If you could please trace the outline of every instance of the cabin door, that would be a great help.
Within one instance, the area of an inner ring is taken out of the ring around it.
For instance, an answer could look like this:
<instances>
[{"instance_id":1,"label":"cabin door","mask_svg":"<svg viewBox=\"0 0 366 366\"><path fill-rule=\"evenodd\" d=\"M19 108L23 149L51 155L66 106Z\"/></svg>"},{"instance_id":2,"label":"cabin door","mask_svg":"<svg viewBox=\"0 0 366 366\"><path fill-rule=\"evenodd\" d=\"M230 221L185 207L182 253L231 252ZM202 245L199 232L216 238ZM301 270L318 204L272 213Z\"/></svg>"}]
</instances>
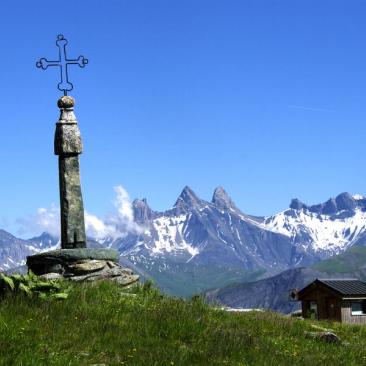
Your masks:
<instances>
[{"instance_id":1,"label":"cabin door","mask_svg":"<svg viewBox=\"0 0 366 366\"><path fill-rule=\"evenodd\" d=\"M326 301L327 313L327 318L330 320L337 320L336 302L336 299L332 298L328 298Z\"/></svg>"}]
</instances>

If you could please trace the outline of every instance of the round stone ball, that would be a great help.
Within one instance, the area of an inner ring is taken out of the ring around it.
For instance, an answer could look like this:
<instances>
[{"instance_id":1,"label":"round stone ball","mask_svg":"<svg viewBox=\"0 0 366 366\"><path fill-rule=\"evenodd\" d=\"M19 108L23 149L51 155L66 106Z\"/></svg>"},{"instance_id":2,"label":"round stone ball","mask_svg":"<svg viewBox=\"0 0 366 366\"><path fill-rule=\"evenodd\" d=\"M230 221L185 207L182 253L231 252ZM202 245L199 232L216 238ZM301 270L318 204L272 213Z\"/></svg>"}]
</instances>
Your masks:
<instances>
[{"instance_id":1,"label":"round stone ball","mask_svg":"<svg viewBox=\"0 0 366 366\"><path fill-rule=\"evenodd\" d=\"M57 103L58 107L62 109L69 108L73 108L75 103L75 101L73 97L69 96L62 96L58 101Z\"/></svg>"}]
</instances>

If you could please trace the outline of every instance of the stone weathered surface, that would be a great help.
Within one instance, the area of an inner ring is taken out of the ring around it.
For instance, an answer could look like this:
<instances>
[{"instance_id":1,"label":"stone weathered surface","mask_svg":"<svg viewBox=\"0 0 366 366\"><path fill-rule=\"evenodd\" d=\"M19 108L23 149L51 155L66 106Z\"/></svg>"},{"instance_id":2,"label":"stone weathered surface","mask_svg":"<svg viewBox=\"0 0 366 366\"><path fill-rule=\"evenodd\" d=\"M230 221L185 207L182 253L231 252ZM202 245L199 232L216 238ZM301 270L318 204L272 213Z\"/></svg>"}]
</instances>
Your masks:
<instances>
[{"instance_id":1,"label":"stone weathered surface","mask_svg":"<svg viewBox=\"0 0 366 366\"><path fill-rule=\"evenodd\" d=\"M341 343L341 340L340 339L335 333L331 332L305 332L306 337L314 339L319 340L326 343L333 343L337 344Z\"/></svg>"},{"instance_id":2,"label":"stone weathered surface","mask_svg":"<svg viewBox=\"0 0 366 366\"><path fill-rule=\"evenodd\" d=\"M40 276L40 278L41 278L47 281L51 280L55 280L60 279L63 277L61 274L57 273L54 273L50 272L52 273L48 273Z\"/></svg>"},{"instance_id":3,"label":"stone weathered surface","mask_svg":"<svg viewBox=\"0 0 366 366\"><path fill-rule=\"evenodd\" d=\"M86 247L86 240L83 202L81 190L80 177L79 159L78 155L82 153L82 144L81 137L76 118L74 114L74 99L69 96L64 96L57 101L60 109L60 118L56 124L56 128L54 144L55 155L59 155L59 178L60 196L61 218L61 246L63 249L72 248L82 248Z\"/></svg>"},{"instance_id":4,"label":"stone weathered surface","mask_svg":"<svg viewBox=\"0 0 366 366\"><path fill-rule=\"evenodd\" d=\"M68 268L72 270L75 273L87 273L92 272L99 271L103 269L107 266L108 266L106 261L96 260L82 260L68 265Z\"/></svg>"},{"instance_id":5,"label":"stone weathered surface","mask_svg":"<svg viewBox=\"0 0 366 366\"><path fill-rule=\"evenodd\" d=\"M33 272L38 275L42 275L46 273L65 273L70 266L74 266L84 262L87 260L92 262L90 263L96 263L93 261L105 261L106 265L109 267L108 263L113 263L116 267L119 259L119 254L117 251L110 249L77 248L76 248L74 249L63 249L50 251L41 253L27 257L27 266ZM87 263L83 265L88 267ZM91 264L89 266L92 266L96 264Z\"/></svg>"},{"instance_id":6,"label":"stone weathered surface","mask_svg":"<svg viewBox=\"0 0 366 366\"><path fill-rule=\"evenodd\" d=\"M126 286L134 283L139 280L139 276L133 274L132 270L121 266L118 262L119 256L118 252L110 249L95 249L84 248L80 249L64 249L46 252L27 257L27 264L29 269L36 274L48 279L58 279L62 278L77 282L85 281L89 282L101 280L112 280L122 286Z\"/></svg>"}]
</instances>

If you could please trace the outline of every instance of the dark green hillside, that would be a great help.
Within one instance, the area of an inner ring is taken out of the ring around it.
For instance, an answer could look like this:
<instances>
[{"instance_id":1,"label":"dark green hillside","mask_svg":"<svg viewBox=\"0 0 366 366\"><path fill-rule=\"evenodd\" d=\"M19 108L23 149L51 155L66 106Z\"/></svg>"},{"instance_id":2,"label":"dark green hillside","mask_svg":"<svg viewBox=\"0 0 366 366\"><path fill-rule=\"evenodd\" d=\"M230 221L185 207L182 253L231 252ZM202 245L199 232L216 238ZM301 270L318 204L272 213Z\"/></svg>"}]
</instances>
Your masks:
<instances>
[{"instance_id":1,"label":"dark green hillside","mask_svg":"<svg viewBox=\"0 0 366 366\"><path fill-rule=\"evenodd\" d=\"M168 276L165 271L159 271L159 265L150 265L150 275L162 291L170 295L182 297L190 297L196 294L202 293L214 287L223 287L235 283L254 281L263 274L264 270L252 271L247 271L241 268L228 268L211 266L184 264L186 263L170 263Z\"/></svg>"},{"instance_id":2,"label":"dark green hillside","mask_svg":"<svg viewBox=\"0 0 366 366\"><path fill-rule=\"evenodd\" d=\"M42 300L35 297L29 298L20 295L3 298L0 302L0 364L5 366L18 365L132 365L136 366L207 365L228 365L233 366L256 365L333 365L361 365L366 363L366 327L335 324L316 323L321 326L331 327L345 343L339 345L323 343L306 337L304 331L314 331L311 321L302 321L269 312L229 313L208 306L199 299L189 301L163 296L157 291L146 286L133 288L127 292L110 283L101 283L94 286L78 286L73 288L68 299L61 301Z\"/></svg>"},{"instance_id":3,"label":"dark green hillside","mask_svg":"<svg viewBox=\"0 0 366 366\"><path fill-rule=\"evenodd\" d=\"M333 273L346 273L353 274L361 279L366 277L366 247L352 247L346 251L342 254L332 257L326 260L320 262L311 267L322 272Z\"/></svg>"}]
</instances>

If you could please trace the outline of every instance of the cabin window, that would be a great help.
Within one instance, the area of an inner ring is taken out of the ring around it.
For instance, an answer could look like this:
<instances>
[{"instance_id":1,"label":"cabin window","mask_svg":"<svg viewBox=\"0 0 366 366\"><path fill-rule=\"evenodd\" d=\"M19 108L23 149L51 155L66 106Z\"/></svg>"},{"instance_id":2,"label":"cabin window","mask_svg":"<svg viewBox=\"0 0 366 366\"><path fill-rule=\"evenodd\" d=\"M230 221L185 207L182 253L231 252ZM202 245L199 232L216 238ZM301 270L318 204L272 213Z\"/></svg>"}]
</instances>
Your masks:
<instances>
[{"instance_id":1,"label":"cabin window","mask_svg":"<svg viewBox=\"0 0 366 366\"><path fill-rule=\"evenodd\" d=\"M317 319L318 317L318 313L317 302L315 301L311 301L309 302L309 306L310 318L313 319Z\"/></svg>"},{"instance_id":2,"label":"cabin window","mask_svg":"<svg viewBox=\"0 0 366 366\"><path fill-rule=\"evenodd\" d=\"M366 300L359 300L357 301L352 301L351 304L351 311L352 315L366 315Z\"/></svg>"}]
</instances>

